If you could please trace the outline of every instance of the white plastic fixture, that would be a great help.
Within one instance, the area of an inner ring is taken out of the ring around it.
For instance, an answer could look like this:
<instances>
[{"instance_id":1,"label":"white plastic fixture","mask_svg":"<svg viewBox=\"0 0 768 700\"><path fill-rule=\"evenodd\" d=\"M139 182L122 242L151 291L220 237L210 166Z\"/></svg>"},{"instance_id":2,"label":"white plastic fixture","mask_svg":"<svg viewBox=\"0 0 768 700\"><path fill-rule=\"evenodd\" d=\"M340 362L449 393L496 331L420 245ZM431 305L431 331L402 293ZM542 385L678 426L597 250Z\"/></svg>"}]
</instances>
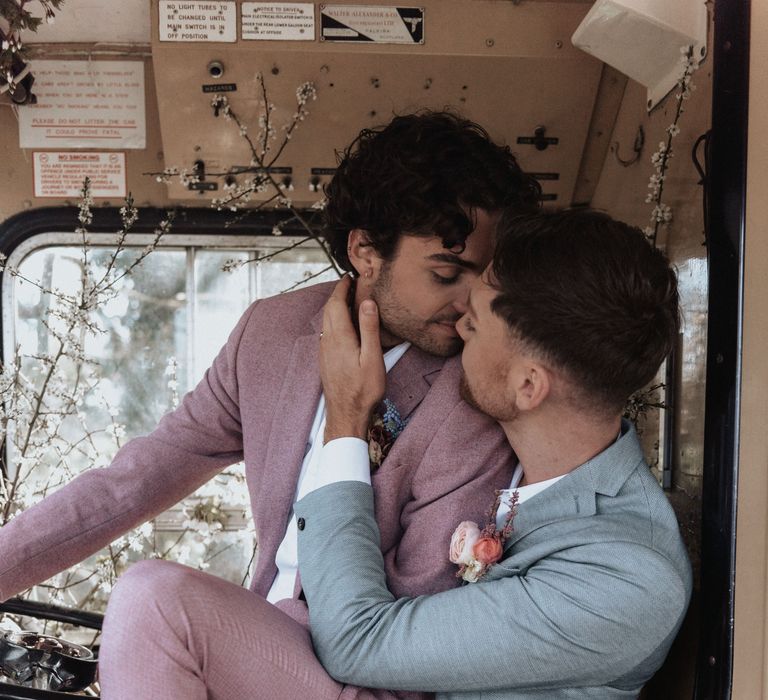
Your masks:
<instances>
[{"instance_id":1,"label":"white plastic fixture","mask_svg":"<svg viewBox=\"0 0 768 700\"><path fill-rule=\"evenodd\" d=\"M652 109L675 85L682 73L681 48L693 46L693 55L699 63L706 55L707 11L704 0L597 0L572 36L574 46L600 59L646 87L648 91L648 110Z\"/></svg>"}]
</instances>

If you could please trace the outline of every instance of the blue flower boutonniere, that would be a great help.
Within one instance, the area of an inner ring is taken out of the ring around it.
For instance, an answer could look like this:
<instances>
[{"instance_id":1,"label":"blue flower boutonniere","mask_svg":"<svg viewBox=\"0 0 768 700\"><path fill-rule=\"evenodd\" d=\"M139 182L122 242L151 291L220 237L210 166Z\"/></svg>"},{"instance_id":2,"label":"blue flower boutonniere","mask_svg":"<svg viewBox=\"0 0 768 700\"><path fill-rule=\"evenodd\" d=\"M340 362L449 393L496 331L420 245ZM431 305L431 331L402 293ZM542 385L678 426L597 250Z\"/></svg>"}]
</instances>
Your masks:
<instances>
[{"instance_id":1,"label":"blue flower boutonniere","mask_svg":"<svg viewBox=\"0 0 768 700\"><path fill-rule=\"evenodd\" d=\"M373 414L368 431L368 449L372 475L382 464L393 444L405 427L406 423L391 400L385 398L382 404L384 411L380 410Z\"/></svg>"}]
</instances>

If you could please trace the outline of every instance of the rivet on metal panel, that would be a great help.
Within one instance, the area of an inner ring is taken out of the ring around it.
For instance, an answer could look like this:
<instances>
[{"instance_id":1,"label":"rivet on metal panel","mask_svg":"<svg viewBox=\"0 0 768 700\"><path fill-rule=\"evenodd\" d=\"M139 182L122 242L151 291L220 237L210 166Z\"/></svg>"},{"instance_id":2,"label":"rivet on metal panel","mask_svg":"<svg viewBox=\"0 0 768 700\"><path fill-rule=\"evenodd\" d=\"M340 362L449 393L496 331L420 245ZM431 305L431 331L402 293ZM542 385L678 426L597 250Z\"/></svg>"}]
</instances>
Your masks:
<instances>
[{"instance_id":1,"label":"rivet on metal panel","mask_svg":"<svg viewBox=\"0 0 768 700\"><path fill-rule=\"evenodd\" d=\"M563 46L563 42L561 40L557 40L555 43L555 47L560 50Z\"/></svg>"},{"instance_id":2,"label":"rivet on metal panel","mask_svg":"<svg viewBox=\"0 0 768 700\"><path fill-rule=\"evenodd\" d=\"M490 48L491 46L492 48L495 44L495 40L492 38L487 38L485 42L485 45Z\"/></svg>"}]
</instances>

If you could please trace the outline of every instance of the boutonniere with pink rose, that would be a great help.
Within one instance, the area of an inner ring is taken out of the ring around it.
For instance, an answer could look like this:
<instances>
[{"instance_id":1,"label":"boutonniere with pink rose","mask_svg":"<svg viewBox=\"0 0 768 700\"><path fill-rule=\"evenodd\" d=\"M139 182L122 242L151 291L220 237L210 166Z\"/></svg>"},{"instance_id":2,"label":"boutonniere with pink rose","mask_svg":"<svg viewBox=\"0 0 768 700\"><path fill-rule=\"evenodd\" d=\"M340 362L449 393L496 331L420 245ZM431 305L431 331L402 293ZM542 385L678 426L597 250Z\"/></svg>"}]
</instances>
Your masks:
<instances>
[{"instance_id":1,"label":"boutonniere with pink rose","mask_svg":"<svg viewBox=\"0 0 768 700\"><path fill-rule=\"evenodd\" d=\"M385 398L382 403L383 409L373 414L368 430L368 447L371 475L380 467L397 438L405 427L406 423L402 418L394 404L390 399Z\"/></svg>"},{"instance_id":2,"label":"boutonniere with pink rose","mask_svg":"<svg viewBox=\"0 0 768 700\"><path fill-rule=\"evenodd\" d=\"M470 521L461 522L452 535L449 554L450 561L460 567L456 576L467 582L473 583L478 581L486 574L490 567L501 559L504 546L513 531L513 521L517 511L519 494L516 489L510 496L509 505L510 509L505 519L504 526L499 530L496 525L496 515L501 502L501 491L497 491L494 504L489 514L489 521L481 531L477 523Z\"/></svg>"}]
</instances>

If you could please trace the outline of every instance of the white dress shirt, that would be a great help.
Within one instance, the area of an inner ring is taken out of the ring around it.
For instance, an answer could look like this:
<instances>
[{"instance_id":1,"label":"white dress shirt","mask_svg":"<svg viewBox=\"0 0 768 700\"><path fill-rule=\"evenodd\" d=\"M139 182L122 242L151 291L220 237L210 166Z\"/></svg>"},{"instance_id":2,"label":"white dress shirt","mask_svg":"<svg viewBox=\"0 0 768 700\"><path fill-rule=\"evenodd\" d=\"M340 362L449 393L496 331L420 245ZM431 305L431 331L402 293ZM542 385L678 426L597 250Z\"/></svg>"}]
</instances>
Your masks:
<instances>
[{"instance_id":1,"label":"white dress shirt","mask_svg":"<svg viewBox=\"0 0 768 700\"><path fill-rule=\"evenodd\" d=\"M510 505L512 494L516 490L518 494L518 505L538 494L561 479L565 474L543 481L524 486L518 485L522 479L524 474L522 465L518 463L512 478L509 488L501 491L501 498L499 507L496 514L496 525L498 530L503 529L505 523L506 517L510 510Z\"/></svg>"},{"instance_id":2,"label":"white dress shirt","mask_svg":"<svg viewBox=\"0 0 768 700\"><path fill-rule=\"evenodd\" d=\"M309 493L326 485L340 481L363 481L370 484L370 464L367 442L356 438L342 438L331 441L324 447L323 442L326 420L325 398L322 393L308 438L306 451L297 485L294 503ZM295 515L291 512L285 535L276 553L275 561L278 572L267 595L267 600L272 603L293 596L298 568L297 539L298 533ZM388 373L411 346L405 342L388 350L384 355L385 368Z\"/></svg>"}]
</instances>

